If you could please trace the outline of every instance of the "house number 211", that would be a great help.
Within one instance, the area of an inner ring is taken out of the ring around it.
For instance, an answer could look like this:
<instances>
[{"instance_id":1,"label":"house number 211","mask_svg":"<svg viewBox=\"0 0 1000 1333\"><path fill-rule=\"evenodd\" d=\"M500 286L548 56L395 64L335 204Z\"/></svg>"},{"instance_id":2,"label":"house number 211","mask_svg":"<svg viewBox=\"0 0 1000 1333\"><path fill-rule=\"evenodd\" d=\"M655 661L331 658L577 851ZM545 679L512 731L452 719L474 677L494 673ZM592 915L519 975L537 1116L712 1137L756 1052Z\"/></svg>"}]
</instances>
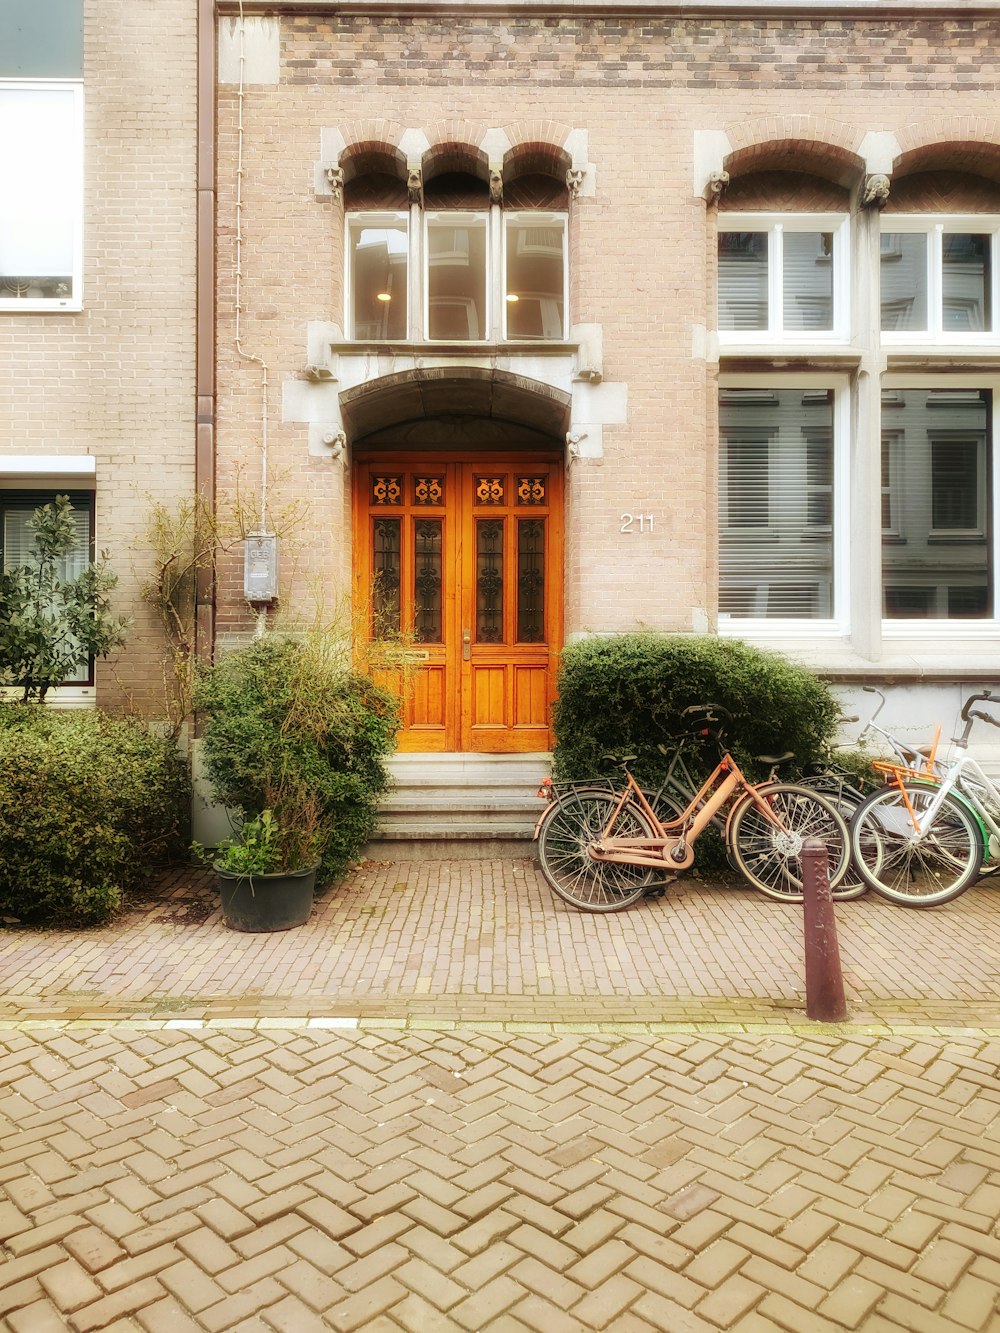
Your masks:
<instances>
[{"instance_id":1,"label":"house number 211","mask_svg":"<svg viewBox=\"0 0 1000 1333\"><path fill-rule=\"evenodd\" d=\"M652 533L654 529L654 516L650 514L642 514L622 513L620 517L621 523L620 532L630 534L643 534L647 532Z\"/></svg>"}]
</instances>

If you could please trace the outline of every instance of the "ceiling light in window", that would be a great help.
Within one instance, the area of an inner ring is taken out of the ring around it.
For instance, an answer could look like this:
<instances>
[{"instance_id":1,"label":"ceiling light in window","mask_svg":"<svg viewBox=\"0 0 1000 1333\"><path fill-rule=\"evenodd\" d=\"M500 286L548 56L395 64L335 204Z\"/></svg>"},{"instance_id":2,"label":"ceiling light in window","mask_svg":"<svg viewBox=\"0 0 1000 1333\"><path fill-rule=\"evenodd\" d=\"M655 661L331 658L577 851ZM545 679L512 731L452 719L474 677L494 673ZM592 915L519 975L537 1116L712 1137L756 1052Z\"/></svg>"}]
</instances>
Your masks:
<instances>
[{"instance_id":1,"label":"ceiling light in window","mask_svg":"<svg viewBox=\"0 0 1000 1333\"><path fill-rule=\"evenodd\" d=\"M381 302L386 303L390 302L392 298L390 292L380 292L376 294L376 299Z\"/></svg>"},{"instance_id":2,"label":"ceiling light in window","mask_svg":"<svg viewBox=\"0 0 1000 1333\"><path fill-rule=\"evenodd\" d=\"M517 303L519 300L519 295L512 293L508 293L506 296L506 301L509 303Z\"/></svg>"}]
</instances>

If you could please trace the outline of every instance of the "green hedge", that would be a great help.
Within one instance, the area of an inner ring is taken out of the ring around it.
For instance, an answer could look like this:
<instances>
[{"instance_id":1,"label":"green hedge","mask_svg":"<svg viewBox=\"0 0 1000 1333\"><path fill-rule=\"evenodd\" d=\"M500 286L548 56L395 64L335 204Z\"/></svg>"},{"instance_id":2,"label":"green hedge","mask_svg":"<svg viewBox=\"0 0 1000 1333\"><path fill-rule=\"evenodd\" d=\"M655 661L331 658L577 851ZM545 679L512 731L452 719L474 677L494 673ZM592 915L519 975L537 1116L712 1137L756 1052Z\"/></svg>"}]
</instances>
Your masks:
<instances>
[{"instance_id":1,"label":"green hedge","mask_svg":"<svg viewBox=\"0 0 1000 1333\"><path fill-rule=\"evenodd\" d=\"M586 639L563 650L554 720L556 739L554 766L556 777L578 779L614 772L611 756L636 755L633 769L641 782L654 783L665 765L658 747L681 730L680 713L688 706L710 702L723 706L732 716L726 740L750 774L761 774L753 756L793 750L800 765L824 755L838 723L839 707L829 688L806 668L738 641L705 636L669 636L646 633ZM714 750L705 754L714 762Z\"/></svg>"},{"instance_id":2,"label":"green hedge","mask_svg":"<svg viewBox=\"0 0 1000 1333\"><path fill-rule=\"evenodd\" d=\"M65 712L43 704L0 704L0 915L29 923L89 925L106 919L121 907L125 895L145 887L156 868L183 854L189 840L190 784L187 766L171 741L152 736L140 722L95 711Z\"/></svg>"},{"instance_id":3,"label":"green hedge","mask_svg":"<svg viewBox=\"0 0 1000 1333\"><path fill-rule=\"evenodd\" d=\"M206 767L220 799L252 819L272 804L280 822L283 813L280 792L304 789L319 798L323 880L343 874L376 830L378 797L389 787L385 758L393 749L399 720L397 698L368 677L349 668L337 647L307 635L301 640L270 635L248 646L225 654L200 674L194 702L206 717L203 738Z\"/></svg>"}]
</instances>

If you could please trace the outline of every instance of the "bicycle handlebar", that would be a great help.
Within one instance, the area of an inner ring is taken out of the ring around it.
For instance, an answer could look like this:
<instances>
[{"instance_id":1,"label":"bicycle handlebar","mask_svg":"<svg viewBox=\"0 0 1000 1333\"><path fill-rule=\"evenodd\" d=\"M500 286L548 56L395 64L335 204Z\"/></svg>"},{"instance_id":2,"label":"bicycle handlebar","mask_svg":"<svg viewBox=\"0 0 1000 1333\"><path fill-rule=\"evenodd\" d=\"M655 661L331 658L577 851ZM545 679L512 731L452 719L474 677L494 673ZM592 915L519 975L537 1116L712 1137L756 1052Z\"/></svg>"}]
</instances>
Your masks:
<instances>
[{"instance_id":1,"label":"bicycle handlebar","mask_svg":"<svg viewBox=\"0 0 1000 1333\"><path fill-rule=\"evenodd\" d=\"M993 693L989 690L971 695L966 701L961 711L961 717L964 721L968 721L971 716L976 716L993 722L993 719L988 719L980 712L974 714L970 714L971 705L980 700L992 702L995 705L1000 704L1000 700L994 698Z\"/></svg>"},{"instance_id":2,"label":"bicycle handlebar","mask_svg":"<svg viewBox=\"0 0 1000 1333\"><path fill-rule=\"evenodd\" d=\"M971 709L968 714L968 718L984 721L996 727L1000 728L1000 720L980 710Z\"/></svg>"},{"instance_id":3,"label":"bicycle handlebar","mask_svg":"<svg viewBox=\"0 0 1000 1333\"><path fill-rule=\"evenodd\" d=\"M732 721L731 714L722 706L711 703L699 705L692 705L681 711L680 717L689 724L689 728L695 732L704 731L719 735L726 729L727 724Z\"/></svg>"}]
</instances>

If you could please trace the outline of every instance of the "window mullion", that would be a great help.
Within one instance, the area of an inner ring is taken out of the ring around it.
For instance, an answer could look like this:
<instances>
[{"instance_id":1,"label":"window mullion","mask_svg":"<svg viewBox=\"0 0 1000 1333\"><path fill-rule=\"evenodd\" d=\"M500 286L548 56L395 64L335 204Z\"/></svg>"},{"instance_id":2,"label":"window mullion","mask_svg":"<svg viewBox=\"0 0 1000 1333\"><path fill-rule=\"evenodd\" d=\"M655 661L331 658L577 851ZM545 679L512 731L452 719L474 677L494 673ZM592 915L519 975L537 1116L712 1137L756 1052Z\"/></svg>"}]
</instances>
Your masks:
<instances>
[{"instance_id":1,"label":"window mullion","mask_svg":"<svg viewBox=\"0 0 1000 1333\"><path fill-rule=\"evenodd\" d=\"M426 323L426 300L427 276L424 267L424 212L419 204L411 204L408 216L408 258L411 277L408 287L408 300L407 321L408 335L411 340L419 340L425 335Z\"/></svg>"},{"instance_id":2,"label":"window mullion","mask_svg":"<svg viewBox=\"0 0 1000 1333\"><path fill-rule=\"evenodd\" d=\"M504 217L500 204L493 204L490 209L488 239L489 249L487 267L489 278L486 295L488 324L491 341L498 341L506 336L505 326L506 320L506 287L504 270L505 252L503 231Z\"/></svg>"},{"instance_id":3,"label":"window mullion","mask_svg":"<svg viewBox=\"0 0 1000 1333\"><path fill-rule=\"evenodd\" d=\"M941 339L944 330L943 309L943 242L944 226L939 223L934 226L930 244L928 248L928 259L930 270L928 277L928 301L929 307L928 316L931 334L936 339Z\"/></svg>"},{"instance_id":4,"label":"window mullion","mask_svg":"<svg viewBox=\"0 0 1000 1333\"><path fill-rule=\"evenodd\" d=\"M773 253L769 257L769 298L770 304L768 327L772 335L781 337L784 325L783 227L781 223L776 223L772 230L769 239L769 244Z\"/></svg>"}]
</instances>

